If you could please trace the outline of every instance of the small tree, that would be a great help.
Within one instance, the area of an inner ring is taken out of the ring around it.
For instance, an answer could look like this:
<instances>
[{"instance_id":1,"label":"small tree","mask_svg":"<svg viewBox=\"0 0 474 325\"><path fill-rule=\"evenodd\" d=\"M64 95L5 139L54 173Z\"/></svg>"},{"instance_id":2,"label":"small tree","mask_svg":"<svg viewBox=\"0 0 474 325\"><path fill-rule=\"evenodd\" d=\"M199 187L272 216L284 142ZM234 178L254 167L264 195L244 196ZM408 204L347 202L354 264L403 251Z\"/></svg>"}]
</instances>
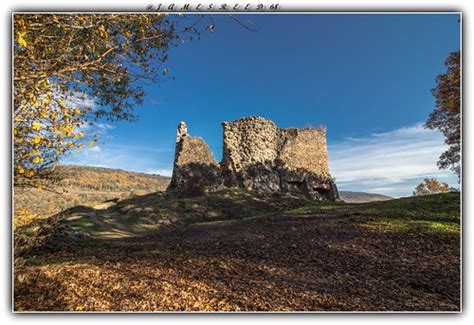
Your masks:
<instances>
[{"instance_id":1,"label":"small tree","mask_svg":"<svg viewBox=\"0 0 474 325\"><path fill-rule=\"evenodd\" d=\"M413 196L418 196L434 194L439 193L444 193L452 191L452 190L447 183L441 183L435 179L433 178L426 178L423 183L418 184L415 189L413 193Z\"/></svg>"},{"instance_id":2,"label":"small tree","mask_svg":"<svg viewBox=\"0 0 474 325\"><path fill-rule=\"evenodd\" d=\"M431 91L436 101L435 109L431 113L425 125L426 128L437 129L442 132L445 138L445 143L450 147L439 157L438 165L440 169L445 169L449 168L455 172L460 178L461 146L460 148L461 128L461 72L460 61L461 55L459 51L451 52L445 62L447 68L447 72L436 77L436 87Z\"/></svg>"}]
</instances>

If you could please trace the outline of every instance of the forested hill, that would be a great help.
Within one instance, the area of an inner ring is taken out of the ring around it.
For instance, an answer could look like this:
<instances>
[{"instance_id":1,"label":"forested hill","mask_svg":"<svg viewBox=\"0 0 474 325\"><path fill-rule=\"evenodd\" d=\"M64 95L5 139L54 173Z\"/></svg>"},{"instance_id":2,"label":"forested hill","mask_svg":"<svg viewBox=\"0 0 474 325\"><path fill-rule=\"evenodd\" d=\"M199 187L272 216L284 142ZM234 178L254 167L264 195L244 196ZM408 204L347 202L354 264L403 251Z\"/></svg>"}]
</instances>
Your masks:
<instances>
[{"instance_id":1,"label":"forested hill","mask_svg":"<svg viewBox=\"0 0 474 325\"><path fill-rule=\"evenodd\" d=\"M364 203L376 201L383 201L393 199L392 197L387 196L379 194L371 193L359 192L343 191L339 191L339 192L341 199L348 203Z\"/></svg>"},{"instance_id":2,"label":"forested hill","mask_svg":"<svg viewBox=\"0 0 474 325\"><path fill-rule=\"evenodd\" d=\"M64 178L55 186L56 193L50 191L33 188L15 188L14 195L15 212L20 211L24 213L47 215L59 212L67 208L78 205L93 203L115 198L123 198L135 195L141 195L153 192L165 190L171 178L165 176L131 172L117 169L71 165L57 166L59 174Z\"/></svg>"}]
</instances>

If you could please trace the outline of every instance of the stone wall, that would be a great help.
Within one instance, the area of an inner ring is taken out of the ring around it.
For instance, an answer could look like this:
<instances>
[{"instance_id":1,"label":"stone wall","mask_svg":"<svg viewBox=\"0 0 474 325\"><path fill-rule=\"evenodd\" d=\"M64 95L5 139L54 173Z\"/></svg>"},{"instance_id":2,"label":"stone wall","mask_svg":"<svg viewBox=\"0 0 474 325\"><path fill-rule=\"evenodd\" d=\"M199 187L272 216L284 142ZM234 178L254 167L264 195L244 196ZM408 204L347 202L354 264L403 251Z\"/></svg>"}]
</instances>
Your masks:
<instances>
[{"instance_id":1,"label":"stone wall","mask_svg":"<svg viewBox=\"0 0 474 325\"><path fill-rule=\"evenodd\" d=\"M215 160L207 144L200 138L189 137L186 126L183 122L178 126L177 137L176 154L172 180L169 189L189 192L201 190L204 192L218 190L224 186L241 188L245 190L261 193L286 193L301 194L313 200L336 200L338 196L337 189L329 173L326 137L326 130L321 128L285 129L280 129L270 120L256 116L250 116L235 121L223 123L223 157L219 166Z\"/></svg>"},{"instance_id":2,"label":"stone wall","mask_svg":"<svg viewBox=\"0 0 474 325\"><path fill-rule=\"evenodd\" d=\"M334 183L329 172L327 147L326 138L326 130L322 128L305 128L301 129L291 128L289 129L279 129L279 152L278 156L282 166L280 170L281 191L292 193L300 193L313 200L324 200L328 199L334 201L339 197L336 185Z\"/></svg>"},{"instance_id":3,"label":"stone wall","mask_svg":"<svg viewBox=\"0 0 474 325\"><path fill-rule=\"evenodd\" d=\"M305 169L313 174L325 179L330 177L328 163L328 158L326 138L326 130L322 128L305 128L301 129L291 128L289 129L279 129L279 157L284 163L285 168L290 170Z\"/></svg>"},{"instance_id":4,"label":"stone wall","mask_svg":"<svg viewBox=\"0 0 474 325\"><path fill-rule=\"evenodd\" d=\"M222 186L222 180L218 164L214 158L209 147L202 138L196 137L192 137L187 134L187 128L184 122L181 122L178 127L177 132L176 147L172 178L168 188L169 191L174 191L192 194L197 194L219 190Z\"/></svg>"},{"instance_id":5,"label":"stone wall","mask_svg":"<svg viewBox=\"0 0 474 325\"><path fill-rule=\"evenodd\" d=\"M269 120L259 117L252 116L243 118L233 122L225 122L222 124L223 128L223 157L221 165L224 181L226 186L238 186L248 190L257 190L261 186L271 185L269 189L262 190L272 190L271 182L267 181L263 178L275 178L271 169L277 157L278 133L276 125ZM278 190L278 188L274 188L273 190Z\"/></svg>"},{"instance_id":6,"label":"stone wall","mask_svg":"<svg viewBox=\"0 0 474 325\"><path fill-rule=\"evenodd\" d=\"M225 185L230 187L235 186L246 190L264 193L279 192L287 192L304 195L315 200L335 200L338 196L336 187L331 178L329 171L326 138L326 130L322 128L280 129L271 121L261 117L253 116L243 118L236 121L223 123L224 140L221 167Z\"/></svg>"}]
</instances>

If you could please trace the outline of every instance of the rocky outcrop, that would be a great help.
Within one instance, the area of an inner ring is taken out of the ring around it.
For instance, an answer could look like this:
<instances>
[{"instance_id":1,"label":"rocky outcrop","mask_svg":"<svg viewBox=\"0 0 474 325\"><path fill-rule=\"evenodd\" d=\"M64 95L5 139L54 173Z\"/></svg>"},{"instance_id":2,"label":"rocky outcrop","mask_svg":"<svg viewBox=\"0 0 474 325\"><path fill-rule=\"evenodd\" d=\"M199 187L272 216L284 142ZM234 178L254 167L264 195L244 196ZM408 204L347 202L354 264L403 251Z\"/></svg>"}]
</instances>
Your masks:
<instances>
[{"instance_id":1,"label":"rocky outcrop","mask_svg":"<svg viewBox=\"0 0 474 325\"><path fill-rule=\"evenodd\" d=\"M332 179L329 172L326 138L326 130L322 128L280 129L270 120L256 116L241 118L235 122L223 122L223 157L219 166L216 162L206 143L200 138L194 138L187 135L186 126L182 121L178 127L177 136L176 154L172 180L169 189L187 192L200 191L204 192L217 190L223 187L237 187L249 191L261 193L290 193L302 195L313 200L337 200L338 196L337 188Z\"/></svg>"},{"instance_id":2,"label":"rocky outcrop","mask_svg":"<svg viewBox=\"0 0 474 325\"><path fill-rule=\"evenodd\" d=\"M221 189L223 183L219 167L209 147L202 138L196 137L192 137L187 134L187 128L185 123L181 122L178 127L177 132L175 158L172 178L167 190L191 194L197 194L215 191Z\"/></svg>"}]
</instances>

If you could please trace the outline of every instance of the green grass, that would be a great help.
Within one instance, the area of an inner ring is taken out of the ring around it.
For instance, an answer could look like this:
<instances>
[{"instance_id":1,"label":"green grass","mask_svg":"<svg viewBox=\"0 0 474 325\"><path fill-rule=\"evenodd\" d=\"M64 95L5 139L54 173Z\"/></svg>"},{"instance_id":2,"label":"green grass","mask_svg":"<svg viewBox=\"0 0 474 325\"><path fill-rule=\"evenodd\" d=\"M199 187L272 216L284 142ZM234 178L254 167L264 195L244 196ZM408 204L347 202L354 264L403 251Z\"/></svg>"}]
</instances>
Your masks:
<instances>
[{"instance_id":1,"label":"green grass","mask_svg":"<svg viewBox=\"0 0 474 325\"><path fill-rule=\"evenodd\" d=\"M357 224L375 226L398 232L419 232L449 235L458 235L460 231L460 193L444 193L441 194L413 197L359 204L332 203L318 204L313 204L290 210L285 213L290 214L332 213L349 217L349 221Z\"/></svg>"},{"instance_id":2,"label":"green grass","mask_svg":"<svg viewBox=\"0 0 474 325\"><path fill-rule=\"evenodd\" d=\"M397 219L381 218L375 221L370 221L369 224L377 225L394 231L401 232L417 232L430 233L450 235L458 235L460 231L459 223L429 221L411 220Z\"/></svg>"},{"instance_id":3,"label":"green grass","mask_svg":"<svg viewBox=\"0 0 474 325\"><path fill-rule=\"evenodd\" d=\"M162 226L185 227L191 224L221 221L232 222L245 222L256 220L283 218L291 215L322 214L342 217L341 222L354 224L380 231L389 231L409 233L420 233L459 236L460 230L460 193L449 193L358 204L348 204L343 202L327 203L312 202L304 199L275 197L259 197L240 191L225 191L194 197L165 196L157 194L151 194L125 200L110 208L96 210L98 220L94 220L85 212L74 213L58 218L43 218L31 216L15 219L15 247L28 246L38 233L43 234L42 228L54 228L56 224L67 224L74 229L84 232L98 239L113 236L144 235L158 231ZM92 209L94 214L94 208L83 207L83 209ZM166 224L162 220L172 220Z\"/></svg>"},{"instance_id":4,"label":"green grass","mask_svg":"<svg viewBox=\"0 0 474 325\"><path fill-rule=\"evenodd\" d=\"M116 208L121 214L126 214L128 218L123 218L119 221L126 226L131 226L140 227L140 225L147 225L144 229L148 229L153 225L163 220L171 220L175 226L184 226L196 223L221 221L230 220L240 220L258 217L271 213L278 214L291 208L304 206L312 202L305 199L299 198L265 197L258 197L242 191L236 190L225 190L219 192L206 194L201 196L183 197L176 195L166 197L162 197L155 195L151 195L134 198L119 203Z\"/></svg>"},{"instance_id":5,"label":"green grass","mask_svg":"<svg viewBox=\"0 0 474 325\"><path fill-rule=\"evenodd\" d=\"M341 202L331 203L323 202L325 203L308 203L307 205L293 209L285 211L285 214L317 214L346 211L345 210L360 206L360 205Z\"/></svg>"},{"instance_id":6,"label":"green grass","mask_svg":"<svg viewBox=\"0 0 474 325\"><path fill-rule=\"evenodd\" d=\"M100 227L92 221L90 217L86 215L83 215L79 217L78 218L71 221L66 221L66 224L67 223L75 229L77 229L87 233L94 234L100 230Z\"/></svg>"}]
</instances>

